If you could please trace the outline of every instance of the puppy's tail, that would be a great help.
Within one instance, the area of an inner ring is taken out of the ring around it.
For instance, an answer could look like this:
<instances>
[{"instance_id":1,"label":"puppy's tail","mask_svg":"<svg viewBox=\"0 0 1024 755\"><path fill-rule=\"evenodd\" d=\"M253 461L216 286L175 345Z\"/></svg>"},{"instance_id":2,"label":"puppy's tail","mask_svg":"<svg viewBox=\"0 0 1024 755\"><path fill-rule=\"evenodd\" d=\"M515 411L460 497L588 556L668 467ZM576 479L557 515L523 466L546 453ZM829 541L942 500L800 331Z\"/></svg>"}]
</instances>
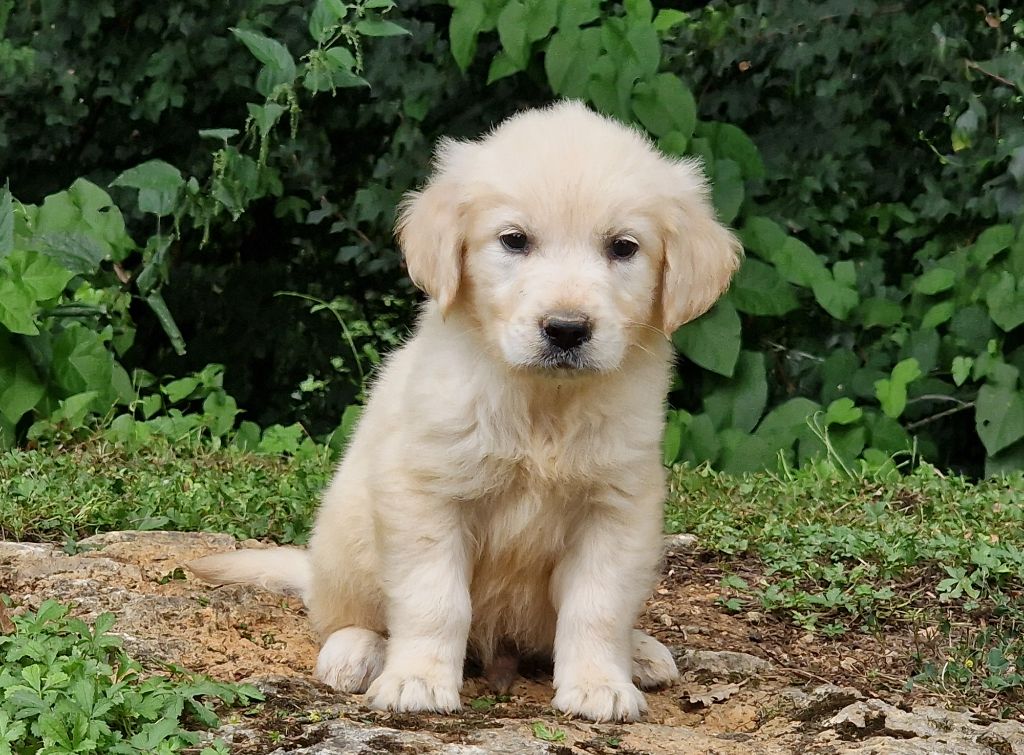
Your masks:
<instances>
[{"instance_id":1,"label":"puppy's tail","mask_svg":"<svg viewBox=\"0 0 1024 755\"><path fill-rule=\"evenodd\" d=\"M288 547L276 547L265 549L246 549L203 557L187 563L186 567L203 581L218 585L241 583L255 584L270 591L299 596L307 605L312 583L312 570L308 554L304 549Z\"/></svg>"}]
</instances>

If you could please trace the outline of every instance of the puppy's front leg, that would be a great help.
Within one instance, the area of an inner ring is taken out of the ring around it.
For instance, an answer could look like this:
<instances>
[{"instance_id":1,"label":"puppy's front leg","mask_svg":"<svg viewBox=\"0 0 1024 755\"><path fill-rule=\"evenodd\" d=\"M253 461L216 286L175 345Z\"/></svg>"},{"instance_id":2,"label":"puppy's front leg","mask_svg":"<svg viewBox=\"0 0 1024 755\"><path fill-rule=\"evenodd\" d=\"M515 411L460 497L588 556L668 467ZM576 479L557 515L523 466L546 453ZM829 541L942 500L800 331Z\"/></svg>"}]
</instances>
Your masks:
<instances>
[{"instance_id":1,"label":"puppy's front leg","mask_svg":"<svg viewBox=\"0 0 1024 755\"><path fill-rule=\"evenodd\" d=\"M388 602L388 640L384 670L366 692L372 707L406 712L423 711L451 712L461 708L459 693L471 616L469 585L469 562L464 533L458 512L451 503L422 499L403 502L384 515L380 535L382 581Z\"/></svg>"},{"instance_id":2,"label":"puppy's front leg","mask_svg":"<svg viewBox=\"0 0 1024 755\"><path fill-rule=\"evenodd\" d=\"M642 507L622 499L620 491L608 495L606 500L594 503L552 577L552 597L558 614L554 653L554 707L567 713L596 721L636 721L647 708L645 698L632 682L632 627L654 582L656 566L660 558L661 500L652 500Z\"/></svg>"}]
</instances>

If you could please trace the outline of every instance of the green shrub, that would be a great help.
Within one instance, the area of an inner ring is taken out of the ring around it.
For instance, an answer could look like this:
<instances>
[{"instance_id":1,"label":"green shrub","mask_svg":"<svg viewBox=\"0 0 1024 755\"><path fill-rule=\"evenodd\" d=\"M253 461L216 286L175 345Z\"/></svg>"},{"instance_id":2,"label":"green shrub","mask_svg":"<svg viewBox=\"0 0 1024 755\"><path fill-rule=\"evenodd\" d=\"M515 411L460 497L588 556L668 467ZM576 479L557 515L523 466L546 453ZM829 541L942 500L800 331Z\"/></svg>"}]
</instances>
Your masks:
<instances>
[{"instance_id":1,"label":"green shrub","mask_svg":"<svg viewBox=\"0 0 1024 755\"><path fill-rule=\"evenodd\" d=\"M0 96L18 101L18 114L0 116L0 139L16 145L2 167L31 202L47 155L78 154L78 165L61 165L68 182L81 171L119 192L139 191L127 221L137 236L173 237L160 262L171 283L159 290L189 344L185 357L174 354L157 310L132 310L139 336L121 361L157 374L199 373L210 363L227 364L224 387L258 425L301 423L316 436L331 432L345 408L357 402L379 354L400 341L414 298L390 234L395 203L426 174L430 146L439 135L473 136L520 107L572 96L648 131L668 154L700 156L712 180L719 216L740 231L748 256L730 292L711 313L673 335L680 357L665 446L666 461L708 462L731 472L796 463L827 453L852 472L906 453L974 474L1019 468L1024 462L1022 183L1024 176L1022 19L1021 10L847 4L706 6L690 12L653 8L649 1L559 3L554 0L453 0L446 6L410 0L376 26L388 3L234 3L206 16L184 0L130 14L73 2L65 15L24 3L0 16L7 28ZM26 127L34 117L59 124L51 137ZM145 70L119 67L121 57L152 61ZM394 33L363 48L360 36ZM56 97L55 81L74 97Z\"/></svg>"},{"instance_id":2,"label":"green shrub","mask_svg":"<svg viewBox=\"0 0 1024 755\"><path fill-rule=\"evenodd\" d=\"M0 752L12 755L33 755L49 753L171 753L194 750L200 736L185 728L189 720L210 729L220 725L212 704L243 705L263 697L256 687L221 683L174 668L171 676L149 675L122 650L120 639L108 633L115 623L113 614L101 614L92 626L69 616L67 606L47 600L35 611L13 616L14 633L0 635ZM214 755L225 751L222 743L200 749L201 755Z\"/></svg>"}]
</instances>

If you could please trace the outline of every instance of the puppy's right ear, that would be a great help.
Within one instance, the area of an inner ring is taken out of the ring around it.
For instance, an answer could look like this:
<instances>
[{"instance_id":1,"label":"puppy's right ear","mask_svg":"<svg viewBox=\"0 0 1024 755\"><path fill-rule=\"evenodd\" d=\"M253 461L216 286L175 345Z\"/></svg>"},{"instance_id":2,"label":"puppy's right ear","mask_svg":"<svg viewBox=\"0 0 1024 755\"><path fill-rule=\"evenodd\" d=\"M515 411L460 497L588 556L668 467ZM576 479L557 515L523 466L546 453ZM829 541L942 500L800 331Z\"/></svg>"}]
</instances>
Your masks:
<instances>
[{"instance_id":1,"label":"puppy's right ear","mask_svg":"<svg viewBox=\"0 0 1024 755\"><path fill-rule=\"evenodd\" d=\"M455 163L468 145L445 139L439 145L435 160L435 173L422 191L407 193L400 207L396 230L405 259L409 276L415 284L437 302L443 315L449 311L457 296L461 275L464 240L460 203L460 186L456 176L458 172Z\"/></svg>"}]
</instances>

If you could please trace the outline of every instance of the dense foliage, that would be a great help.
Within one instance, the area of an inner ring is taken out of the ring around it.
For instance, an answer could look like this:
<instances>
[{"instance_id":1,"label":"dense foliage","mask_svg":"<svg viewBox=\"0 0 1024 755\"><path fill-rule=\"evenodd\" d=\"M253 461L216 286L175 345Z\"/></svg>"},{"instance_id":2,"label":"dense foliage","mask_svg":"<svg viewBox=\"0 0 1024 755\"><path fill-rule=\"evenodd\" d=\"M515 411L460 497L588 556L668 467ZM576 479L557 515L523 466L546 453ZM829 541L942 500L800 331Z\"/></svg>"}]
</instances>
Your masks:
<instances>
[{"instance_id":1,"label":"dense foliage","mask_svg":"<svg viewBox=\"0 0 1024 755\"><path fill-rule=\"evenodd\" d=\"M161 431L231 437L239 406L249 412L243 443L262 443L258 426L299 422L316 436L334 431L346 407L357 405L374 364L405 334L415 299L391 237L394 205L426 172L431 144L439 135L473 136L520 107L573 96L648 131L666 153L703 157L720 216L739 230L749 255L729 295L710 314L674 334L680 357L666 443L666 460L707 461L730 472L796 462L825 452L844 468L880 464L905 450L972 473L1024 467L1024 236L1020 233L1024 174L1024 13L1008 7L909 5L839 0L801 4L709 4L684 11L627 1L453 0L449 3L237 0L211 10L187 0L125 10L112 3L21 4L0 0L0 171L11 183L0 204L0 443L43 435L55 420L73 428L93 415L116 423L119 440ZM165 375L201 375L169 395Z\"/></svg>"}]
</instances>

